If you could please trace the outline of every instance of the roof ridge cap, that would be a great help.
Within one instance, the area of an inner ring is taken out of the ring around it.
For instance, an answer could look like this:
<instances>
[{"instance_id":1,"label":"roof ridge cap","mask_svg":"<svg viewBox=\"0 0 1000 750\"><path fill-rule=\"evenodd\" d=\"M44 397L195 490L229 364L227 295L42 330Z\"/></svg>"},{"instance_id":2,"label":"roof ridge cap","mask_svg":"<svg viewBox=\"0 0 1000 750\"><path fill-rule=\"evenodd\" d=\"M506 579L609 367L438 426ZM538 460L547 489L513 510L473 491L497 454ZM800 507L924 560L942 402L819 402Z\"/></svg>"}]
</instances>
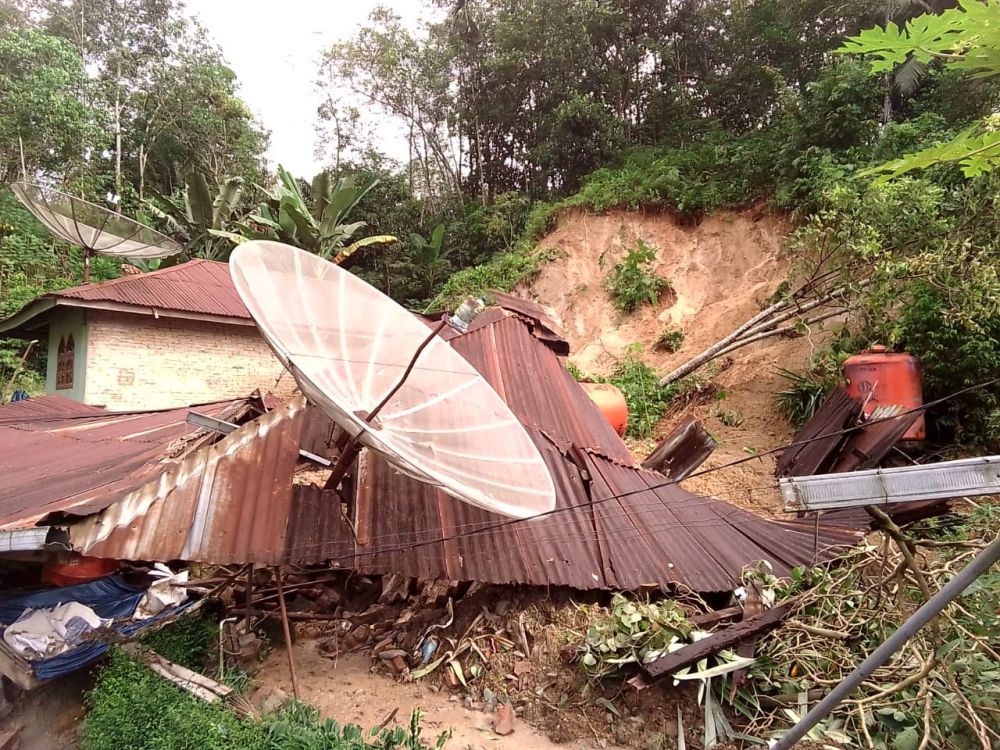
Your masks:
<instances>
[{"instance_id":1,"label":"roof ridge cap","mask_svg":"<svg viewBox=\"0 0 1000 750\"><path fill-rule=\"evenodd\" d=\"M49 292L42 296L48 298L57 298L70 293L86 290L91 290L131 283L139 282L150 277L171 274L189 265L208 263L216 263L207 259L195 258L185 262L156 270L135 275L126 275L96 283L79 285Z\"/></svg>"}]
</instances>

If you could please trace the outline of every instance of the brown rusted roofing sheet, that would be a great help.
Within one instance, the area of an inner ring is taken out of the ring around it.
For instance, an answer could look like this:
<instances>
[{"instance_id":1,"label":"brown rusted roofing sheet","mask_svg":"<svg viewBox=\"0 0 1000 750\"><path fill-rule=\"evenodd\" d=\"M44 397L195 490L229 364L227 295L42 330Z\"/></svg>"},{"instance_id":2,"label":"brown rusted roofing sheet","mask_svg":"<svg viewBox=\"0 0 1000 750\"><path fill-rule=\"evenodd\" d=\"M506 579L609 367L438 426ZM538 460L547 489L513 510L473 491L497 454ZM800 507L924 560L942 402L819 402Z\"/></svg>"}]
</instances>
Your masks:
<instances>
[{"instance_id":1,"label":"brown rusted roofing sheet","mask_svg":"<svg viewBox=\"0 0 1000 750\"><path fill-rule=\"evenodd\" d=\"M289 521L293 517L304 522L293 530L311 541L330 517L339 515L339 504L309 505L314 514L307 520L294 515L292 478L299 460L298 452L307 410L304 399L298 396L213 444L199 448L99 513L71 526L70 537L73 548L92 556L140 560L186 560L212 563L253 562L271 564L284 563ZM296 558L297 563L318 561L316 550Z\"/></svg>"},{"instance_id":2,"label":"brown rusted roofing sheet","mask_svg":"<svg viewBox=\"0 0 1000 750\"><path fill-rule=\"evenodd\" d=\"M779 477L792 476L801 476L823 473L822 469L832 460L845 439L840 431L854 423L861 411L861 403L847 394L844 388L838 387L830 395L806 424L798 431L793 439L791 447L782 452L775 469L775 475Z\"/></svg>"},{"instance_id":3,"label":"brown rusted roofing sheet","mask_svg":"<svg viewBox=\"0 0 1000 750\"><path fill-rule=\"evenodd\" d=\"M226 263L204 260L192 260L185 263L149 273L125 276L109 281L64 289L44 296L48 298L90 302L109 302L148 308L171 310L237 318L249 320L250 314L236 292Z\"/></svg>"},{"instance_id":4,"label":"brown rusted roofing sheet","mask_svg":"<svg viewBox=\"0 0 1000 750\"><path fill-rule=\"evenodd\" d=\"M303 436L325 434L312 421L301 399L293 400L213 444L189 453L174 469L69 530L74 548L91 555L135 559L180 559L214 562L306 563L327 560L362 571L489 582L565 585L581 589L686 586L699 591L726 591L738 583L744 565L768 559L779 574L828 555L833 548L855 543L858 532L824 527L815 539L812 529L766 520L716 499L692 495L655 473L639 469L617 435L555 355L520 316L502 315L451 342L486 376L525 425L550 470L557 490L557 514L517 522L465 504L397 472L379 457L365 450L359 460L354 533L341 517L341 502L331 491L291 485Z\"/></svg>"},{"instance_id":5,"label":"brown rusted roofing sheet","mask_svg":"<svg viewBox=\"0 0 1000 750\"><path fill-rule=\"evenodd\" d=\"M83 515L106 507L121 495L157 473L157 464L182 440L197 431L185 422L187 409L151 412L114 413L58 397L42 397L0 407L0 529L26 528L52 513ZM215 417L231 419L248 409L247 399L198 406L198 410Z\"/></svg>"},{"instance_id":6,"label":"brown rusted roofing sheet","mask_svg":"<svg viewBox=\"0 0 1000 750\"><path fill-rule=\"evenodd\" d=\"M717 444L715 440L696 418L688 417L676 426L671 432L642 463L643 468L659 471L674 480L681 480L688 476L710 456Z\"/></svg>"}]
</instances>

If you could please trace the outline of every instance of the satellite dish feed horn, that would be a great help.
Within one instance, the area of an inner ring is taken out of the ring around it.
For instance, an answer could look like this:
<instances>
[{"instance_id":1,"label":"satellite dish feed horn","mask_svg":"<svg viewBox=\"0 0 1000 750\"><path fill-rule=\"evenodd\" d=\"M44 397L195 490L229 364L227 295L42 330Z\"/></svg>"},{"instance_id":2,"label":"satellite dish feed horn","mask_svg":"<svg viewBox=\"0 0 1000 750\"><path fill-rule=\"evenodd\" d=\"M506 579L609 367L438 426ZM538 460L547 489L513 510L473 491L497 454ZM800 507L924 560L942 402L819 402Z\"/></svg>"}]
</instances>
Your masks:
<instances>
[{"instance_id":1,"label":"satellite dish feed horn","mask_svg":"<svg viewBox=\"0 0 1000 750\"><path fill-rule=\"evenodd\" d=\"M437 334L449 321L445 318L431 332L423 322L353 274L311 253L278 242L252 241L235 248L229 266L237 290L271 348L295 378L304 395L349 434L350 442L341 454L330 480L345 470L363 446L379 454L396 469L468 503L503 515L524 518L553 510L556 492L549 471L532 439L503 400L475 368ZM460 308L458 319L467 321L479 303L471 302L468 310Z\"/></svg>"},{"instance_id":2,"label":"satellite dish feed horn","mask_svg":"<svg viewBox=\"0 0 1000 750\"><path fill-rule=\"evenodd\" d=\"M53 235L83 249L83 282L89 283L91 257L96 254L127 259L150 259L167 257L181 252L182 247L165 235L113 211L55 189L21 181L13 183L11 188L15 195L25 206Z\"/></svg>"}]
</instances>

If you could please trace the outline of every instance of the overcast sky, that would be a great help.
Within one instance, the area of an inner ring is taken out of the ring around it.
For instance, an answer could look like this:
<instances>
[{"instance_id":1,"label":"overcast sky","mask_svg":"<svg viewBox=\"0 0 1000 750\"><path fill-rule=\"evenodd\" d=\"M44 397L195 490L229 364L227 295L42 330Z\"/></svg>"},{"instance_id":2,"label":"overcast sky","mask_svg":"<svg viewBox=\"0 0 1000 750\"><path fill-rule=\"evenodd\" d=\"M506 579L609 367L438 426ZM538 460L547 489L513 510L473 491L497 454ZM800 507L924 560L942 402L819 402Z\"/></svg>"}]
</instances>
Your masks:
<instances>
[{"instance_id":1,"label":"overcast sky","mask_svg":"<svg viewBox=\"0 0 1000 750\"><path fill-rule=\"evenodd\" d=\"M321 52L333 42L351 36L365 21L373 8L380 4L395 10L408 25L417 26L423 9L421 0L266 0L187 0L189 13L198 17L221 48L226 59L237 75L241 85L241 95L271 134L269 157L274 164L281 163L295 174L307 178L320 170L314 157L316 112L320 99L314 87ZM398 157L406 153L405 143L380 143L386 153Z\"/></svg>"}]
</instances>

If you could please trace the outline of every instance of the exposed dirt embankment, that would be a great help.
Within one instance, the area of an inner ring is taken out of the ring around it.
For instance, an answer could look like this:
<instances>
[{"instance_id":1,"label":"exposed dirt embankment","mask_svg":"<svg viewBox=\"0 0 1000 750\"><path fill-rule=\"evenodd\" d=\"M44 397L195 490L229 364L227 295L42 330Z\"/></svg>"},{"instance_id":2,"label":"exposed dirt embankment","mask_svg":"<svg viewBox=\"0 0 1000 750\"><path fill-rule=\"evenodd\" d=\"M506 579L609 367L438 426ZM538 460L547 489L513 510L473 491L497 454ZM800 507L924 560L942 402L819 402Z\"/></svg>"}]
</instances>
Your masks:
<instances>
[{"instance_id":1,"label":"exposed dirt embankment","mask_svg":"<svg viewBox=\"0 0 1000 750\"><path fill-rule=\"evenodd\" d=\"M664 374L722 338L761 309L789 273L790 263L781 250L791 226L787 220L759 209L716 212L696 226L683 226L671 215L616 211L599 216L576 211L562 216L556 229L540 242L540 247L558 250L561 256L549 263L522 293L557 310L572 348L571 361L584 371L608 375L632 343L643 344L644 359ZM777 368L801 369L822 339L822 333L796 339L774 339L749 346L701 370L698 375L709 375L725 397L691 405L683 413L672 412L660 423L656 438L667 432L684 414L693 413L720 441L720 446L705 467L719 465L779 446L792 437L792 429L778 408L776 394L787 385ZM656 251L656 272L671 283L673 294L664 295L658 307L645 306L627 317L618 312L605 285L609 272L640 239ZM773 456L687 481L686 487L772 514L779 508L773 478ZM653 345L667 327L684 332L683 346L675 353L653 351ZM652 447L656 440L631 446L640 458Z\"/></svg>"}]
</instances>

